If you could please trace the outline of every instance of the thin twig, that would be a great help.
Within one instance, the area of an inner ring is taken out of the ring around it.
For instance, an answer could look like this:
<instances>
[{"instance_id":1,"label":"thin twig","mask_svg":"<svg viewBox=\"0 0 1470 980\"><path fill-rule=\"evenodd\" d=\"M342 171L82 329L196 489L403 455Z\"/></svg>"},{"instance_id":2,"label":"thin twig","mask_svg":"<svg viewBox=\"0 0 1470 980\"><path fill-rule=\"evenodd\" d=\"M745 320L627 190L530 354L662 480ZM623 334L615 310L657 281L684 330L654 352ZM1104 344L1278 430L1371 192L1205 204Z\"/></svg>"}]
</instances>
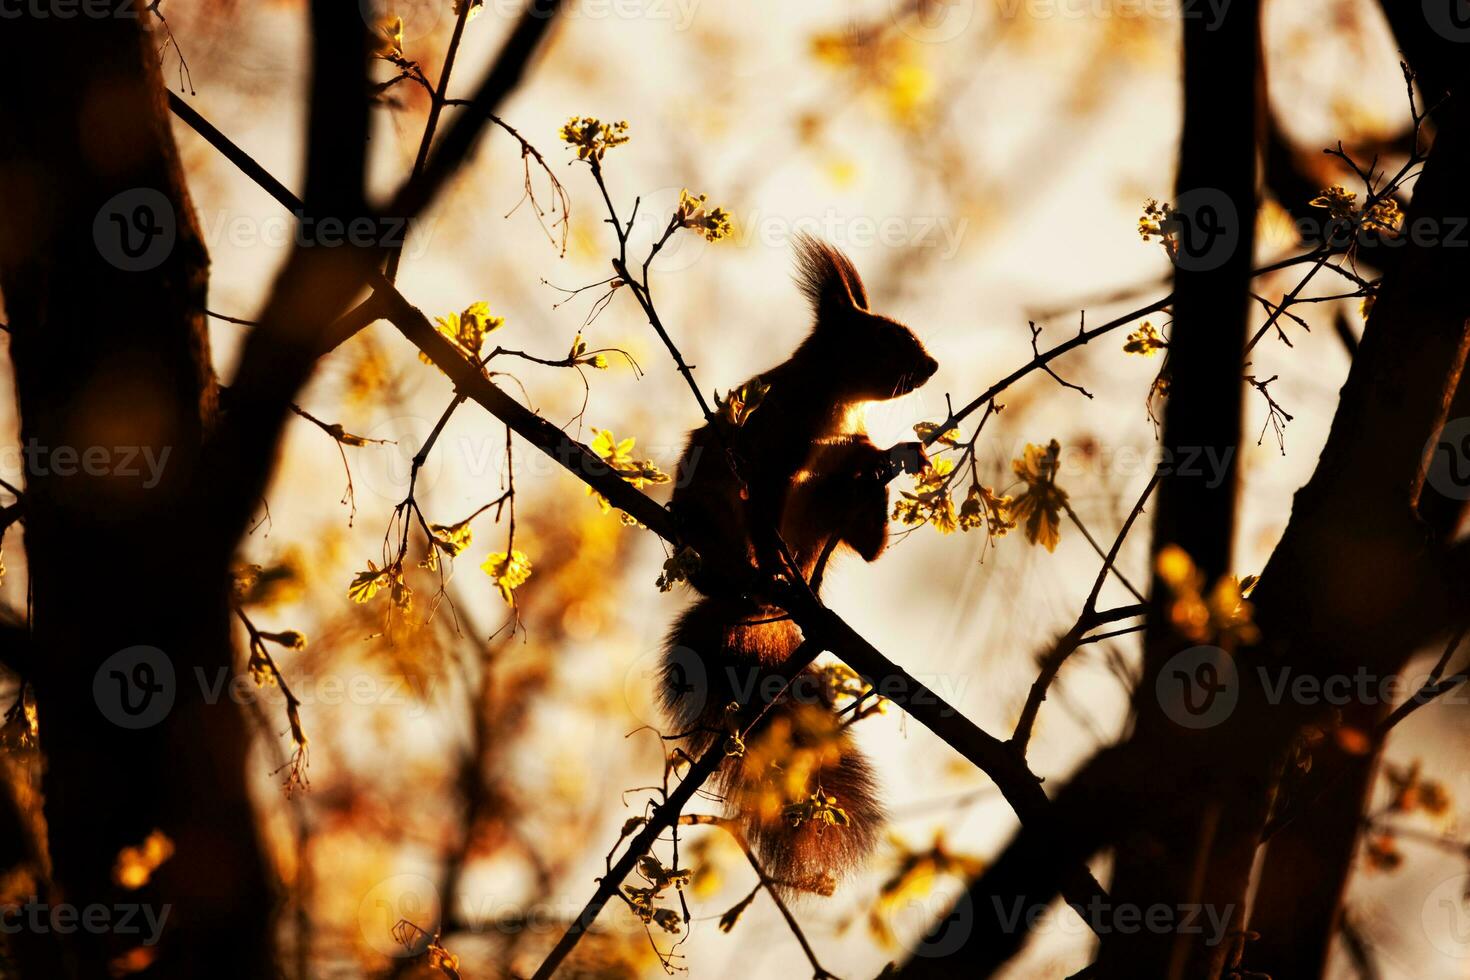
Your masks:
<instances>
[{"instance_id":1,"label":"thin twig","mask_svg":"<svg viewBox=\"0 0 1470 980\"><path fill-rule=\"evenodd\" d=\"M1067 659L1085 642L1100 640L1105 637L1093 637L1091 641L1083 641L1087 632L1108 621L1097 613L1096 606L1103 585L1111 569L1115 566L1119 552L1134 523L1141 514L1148 499L1162 478L1162 470L1157 470L1126 519L1107 554L1077 621L1043 660L1040 674L1030 689L1019 719L1008 744L1025 755L1042 702L1046 699L1047 691ZM1132 616L1146 611L1142 596L1134 595L1140 599L1140 606L1111 611L1110 616L1122 612Z\"/></svg>"}]
</instances>

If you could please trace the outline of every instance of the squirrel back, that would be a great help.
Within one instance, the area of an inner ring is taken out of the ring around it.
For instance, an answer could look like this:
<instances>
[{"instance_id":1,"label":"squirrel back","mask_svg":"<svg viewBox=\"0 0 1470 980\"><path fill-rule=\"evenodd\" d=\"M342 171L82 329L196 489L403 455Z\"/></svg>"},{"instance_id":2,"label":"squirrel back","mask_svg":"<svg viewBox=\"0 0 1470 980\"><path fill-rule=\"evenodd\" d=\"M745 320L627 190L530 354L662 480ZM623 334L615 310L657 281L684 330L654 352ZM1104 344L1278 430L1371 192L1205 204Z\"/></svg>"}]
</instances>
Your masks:
<instances>
[{"instance_id":1,"label":"squirrel back","mask_svg":"<svg viewBox=\"0 0 1470 980\"><path fill-rule=\"evenodd\" d=\"M827 243L802 235L796 241L798 283L814 308L814 328L786 361L753 379L770 388L742 424L709 423L694 432L679 463L671 508L701 560L690 582L703 596L680 616L670 632L665 653L662 700L676 732L696 757L726 736L728 704L748 704L772 696L755 685L760 673L784 662L801 642L800 630L780 610L750 596L761 572L786 571L775 545L778 533L801 574L818 589L825 559L840 545L873 562L886 544L892 452L875 446L853 419L862 403L902 396L927 381L938 365L906 326L869 311L867 294L851 261ZM851 716L836 713L841 692L831 669L814 666L804 671L767 715L763 732L721 769L720 786L769 877L786 889L821 891L872 853L884 818L872 772L847 729Z\"/></svg>"},{"instance_id":2,"label":"squirrel back","mask_svg":"<svg viewBox=\"0 0 1470 980\"><path fill-rule=\"evenodd\" d=\"M783 536L810 537L807 526L786 522L786 502L802 471L815 461L830 467L833 461L815 459L824 445L834 442L862 443L879 453L862 432L858 409L865 403L901 397L926 382L939 366L907 326L869 311L866 291L851 261L831 245L801 234L795 239L798 284L813 308L813 328L787 360L748 381L768 386L759 407L739 426L708 422L693 432L677 467L671 509L684 528L686 541L701 555L701 569L691 583L704 594L752 579L759 564L774 561L772 542L761 537L778 528ZM787 544L797 551L800 543L786 537Z\"/></svg>"}]
</instances>

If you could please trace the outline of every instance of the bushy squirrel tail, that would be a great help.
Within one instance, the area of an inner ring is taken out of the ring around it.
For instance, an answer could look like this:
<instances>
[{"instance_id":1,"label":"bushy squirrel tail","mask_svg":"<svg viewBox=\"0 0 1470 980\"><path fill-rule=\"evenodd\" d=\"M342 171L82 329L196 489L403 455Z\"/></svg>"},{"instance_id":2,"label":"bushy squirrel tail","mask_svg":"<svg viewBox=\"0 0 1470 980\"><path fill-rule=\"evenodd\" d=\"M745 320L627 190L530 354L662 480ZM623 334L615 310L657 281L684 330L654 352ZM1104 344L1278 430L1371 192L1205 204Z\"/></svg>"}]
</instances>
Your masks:
<instances>
[{"instance_id":1,"label":"bushy squirrel tail","mask_svg":"<svg viewBox=\"0 0 1470 980\"><path fill-rule=\"evenodd\" d=\"M760 731L721 767L717 785L768 877L785 892L829 892L838 878L864 864L875 849L885 817L872 769L836 710L830 682L822 668L809 667L767 712ZM666 645L662 687L664 706L677 734L685 735L687 750L695 757L728 738L728 705L758 702L773 694L758 683L760 674L783 662L801 642L799 630L777 610L740 600L705 597L689 608L674 624Z\"/></svg>"},{"instance_id":2,"label":"bushy squirrel tail","mask_svg":"<svg viewBox=\"0 0 1470 980\"><path fill-rule=\"evenodd\" d=\"M872 768L830 707L784 702L772 707L766 736L754 739L745 758L736 761L725 784L726 797L738 812L742 827L767 876L782 890L827 893L846 874L862 867L875 851L885 818ZM793 760L789 768L780 768L771 755ZM815 759L809 763L802 757L809 752Z\"/></svg>"}]
</instances>

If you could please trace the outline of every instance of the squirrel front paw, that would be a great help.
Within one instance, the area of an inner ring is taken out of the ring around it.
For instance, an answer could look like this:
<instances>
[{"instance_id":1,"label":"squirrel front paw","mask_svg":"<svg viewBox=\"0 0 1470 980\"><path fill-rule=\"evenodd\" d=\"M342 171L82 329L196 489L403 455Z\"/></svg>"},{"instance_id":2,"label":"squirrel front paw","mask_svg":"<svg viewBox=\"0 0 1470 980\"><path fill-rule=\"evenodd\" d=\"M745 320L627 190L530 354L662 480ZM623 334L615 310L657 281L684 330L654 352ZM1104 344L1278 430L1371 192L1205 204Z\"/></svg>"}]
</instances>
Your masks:
<instances>
[{"instance_id":1,"label":"squirrel front paw","mask_svg":"<svg viewBox=\"0 0 1470 980\"><path fill-rule=\"evenodd\" d=\"M907 473L917 475L927 471L932 465L922 442L913 441L895 444L887 452L889 463L895 472Z\"/></svg>"}]
</instances>

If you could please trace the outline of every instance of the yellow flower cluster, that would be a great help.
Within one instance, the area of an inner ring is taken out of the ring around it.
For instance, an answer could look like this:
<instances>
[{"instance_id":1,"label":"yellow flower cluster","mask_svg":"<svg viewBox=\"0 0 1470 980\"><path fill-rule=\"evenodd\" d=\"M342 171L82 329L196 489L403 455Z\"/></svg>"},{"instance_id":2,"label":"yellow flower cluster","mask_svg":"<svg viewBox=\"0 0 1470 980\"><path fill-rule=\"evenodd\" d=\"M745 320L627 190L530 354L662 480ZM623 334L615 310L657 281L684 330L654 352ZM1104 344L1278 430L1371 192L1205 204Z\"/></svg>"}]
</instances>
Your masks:
<instances>
[{"instance_id":1,"label":"yellow flower cluster","mask_svg":"<svg viewBox=\"0 0 1470 980\"><path fill-rule=\"evenodd\" d=\"M174 853L174 845L170 838L160 830L154 829L140 845L124 847L118 853L113 873L114 881L124 889L136 890L146 885L155 870Z\"/></svg>"},{"instance_id":2,"label":"yellow flower cluster","mask_svg":"<svg viewBox=\"0 0 1470 980\"><path fill-rule=\"evenodd\" d=\"M1138 231L1143 241L1148 242L1157 237L1172 261L1177 256L1178 242L1172 230L1166 227L1172 219L1173 210L1171 205L1150 198L1146 200L1142 216L1138 219Z\"/></svg>"},{"instance_id":3,"label":"yellow flower cluster","mask_svg":"<svg viewBox=\"0 0 1470 980\"><path fill-rule=\"evenodd\" d=\"M677 934L681 931L681 920L678 912L671 908L659 907L656 903L670 886L681 892L690 882L693 873L688 869L666 869L657 858L651 855L644 855L638 862L639 874L649 882L648 887L624 885L623 890L630 909L643 923L657 925L668 933Z\"/></svg>"},{"instance_id":4,"label":"yellow flower cluster","mask_svg":"<svg viewBox=\"0 0 1470 980\"><path fill-rule=\"evenodd\" d=\"M479 355L486 336L504 326L505 318L492 315L487 304L483 302L475 302L460 313L450 313L443 317L436 318L438 330L471 355Z\"/></svg>"},{"instance_id":5,"label":"yellow flower cluster","mask_svg":"<svg viewBox=\"0 0 1470 980\"><path fill-rule=\"evenodd\" d=\"M1060 445L1054 438L1046 447L1029 444L1025 447L1022 458L1012 461L1013 472L1026 484L1026 489L1012 506L1011 513L1016 521L1025 520L1025 533L1030 543L1039 544L1053 552L1060 537L1061 514L1067 505L1068 494L1055 483L1059 467Z\"/></svg>"},{"instance_id":6,"label":"yellow flower cluster","mask_svg":"<svg viewBox=\"0 0 1470 980\"><path fill-rule=\"evenodd\" d=\"M1372 202L1364 211L1356 203L1356 193L1348 191L1340 185L1330 185L1309 203L1313 206L1326 209L1333 220L1348 222L1367 230L1390 234L1398 232L1402 217L1402 213L1396 201L1390 198L1380 198Z\"/></svg>"},{"instance_id":7,"label":"yellow flower cluster","mask_svg":"<svg viewBox=\"0 0 1470 980\"><path fill-rule=\"evenodd\" d=\"M702 194L695 196L686 189L681 190L680 199L674 218L679 227L695 230L704 236L709 242L715 242L730 236L732 229L729 212L721 207L708 208L706 195Z\"/></svg>"},{"instance_id":8,"label":"yellow flower cluster","mask_svg":"<svg viewBox=\"0 0 1470 980\"><path fill-rule=\"evenodd\" d=\"M715 390L716 413L723 422L734 428L742 427L751 414L760 406L770 389L770 385L764 382L757 376L745 382L739 389L732 389L723 397Z\"/></svg>"},{"instance_id":9,"label":"yellow flower cluster","mask_svg":"<svg viewBox=\"0 0 1470 980\"><path fill-rule=\"evenodd\" d=\"M532 565L526 554L519 550L514 549L509 552L492 552L480 567L493 581L505 602L510 605L514 605L514 591L528 580L532 572Z\"/></svg>"},{"instance_id":10,"label":"yellow flower cluster","mask_svg":"<svg viewBox=\"0 0 1470 980\"><path fill-rule=\"evenodd\" d=\"M670 478L649 459L634 459L631 454L636 441L633 436L618 441L610 430L593 428L595 437L589 448L611 469L636 488L641 489L650 484L660 484L669 482ZM588 486L586 492L595 498L604 514L612 509L611 502ZM625 513L622 518L625 524L637 523Z\"/></svg>"},{"instance_id":11,"label":"yellow flower cluster","mask_svg":"<svg viewBox=\"0 0 1470 980\"><path fill-rule=\"evenodd\" d=\"M960 507L956 510L950 491L955 462L941 457L933 459L925 470L916 477L913 491L900 491L900 498L895 504L893 518L907 525L932 524L942 533L983 529L993 537L1001 536L1015 527L1012 499L973 480ZM954 428L941 432L937 423L921 422L913 427L920 442L958 449L960 432Z\"/></svg>"},{"instance_id":12,"label":"yellow flower cluster","mask_svg":"<svg viewBox=\"0 0 1470 980\"><path fill-rule=\"evenodd\" d=\"M593 117L573 117L561 127L560 138L578 150L578 159L599 163L608 149L628 142L628 122L622 121L606 124Z\"/></svg>"},{"instance_id":13,"label":"yellow flower cluster","mask_svg":"<svg viewBox=\"0 0 1470 980\"><path fill-rule=\"evenodd\" d=\"M660 592L670 592L678 582L689 580L691 575L698 571L702 560L693 547L685 546L665 560L661 573L656 582Z\"/></svg>"},{"instance_id":14,"label":"yellow flower cluster","mask_svg":"<svg viewBox=\"0 0 1470 980\"><path fill-rule=\"evenodd\" d=\"M807 822L814 822L833 827L846 827L851 822L844 809L836 805L837 798L824 794L819 786L817 791L804 800L788 805L782 814L792 827L798 827Z\"/></svg>"},{"instance_id":15,"label":"yellow flower cluster","mask_svg":"<svg viewBox=\"0 0 1470 980\"><path fill-rule=\"evenodd\" d=\"M1204 577L1186 551L1176 545L1169 545L1161 550L1156 561L1157 574L1174 596L1168 608L1170 621L1179 634L1195 643L1250 644L1259 639L1259 632L1253 622L1253 606L1244 597L1255 581L1248 577L1243 583L1232 576L1222 576L1206 594Z\"/></svg>"},{"instance_id":16,"label":"yellow flower cluster","mask_svg":"<svg viewBox=\"0 0 1470 980\"><path fill-rule=\"evenodd\" d=\"M1149 321L1143 321L1137 329L1129 334L1123 348L1125 352L1150 357L1169 346L1156 329Z\"/></svg>"},{"instance_id":17,"label":"yellow flower cluster","mask_svg":"<svg viewBox=\"0 0 1470 980\"><path fill-rule=\"evenodd\" d=\"M348 595L355 603L365 604L385 588L389 590L391 601L403 612L408 612L412 605L413 590L405 583L401 564L393 564L380 569L369 559L367 570L358 573L349 586Z\"/></svg>"},{"instance_id":18,"label":"yellow flower cluster","mask_svg":"<svg viewBox=\"0 0 1470 980\"><path fill-rule=\"evenodd\" d=\"M812 818L828 826L846 826L847 820L839 801L823 793L820 784L820 772L840 762L843 730L837 716L829 710L813 705L802 705L796 712L776 719L746 747L741 765L744 772L754 775L751 800L741 805L767 824L778 822L799 823Z\"/></svg>"}]
</instances>

